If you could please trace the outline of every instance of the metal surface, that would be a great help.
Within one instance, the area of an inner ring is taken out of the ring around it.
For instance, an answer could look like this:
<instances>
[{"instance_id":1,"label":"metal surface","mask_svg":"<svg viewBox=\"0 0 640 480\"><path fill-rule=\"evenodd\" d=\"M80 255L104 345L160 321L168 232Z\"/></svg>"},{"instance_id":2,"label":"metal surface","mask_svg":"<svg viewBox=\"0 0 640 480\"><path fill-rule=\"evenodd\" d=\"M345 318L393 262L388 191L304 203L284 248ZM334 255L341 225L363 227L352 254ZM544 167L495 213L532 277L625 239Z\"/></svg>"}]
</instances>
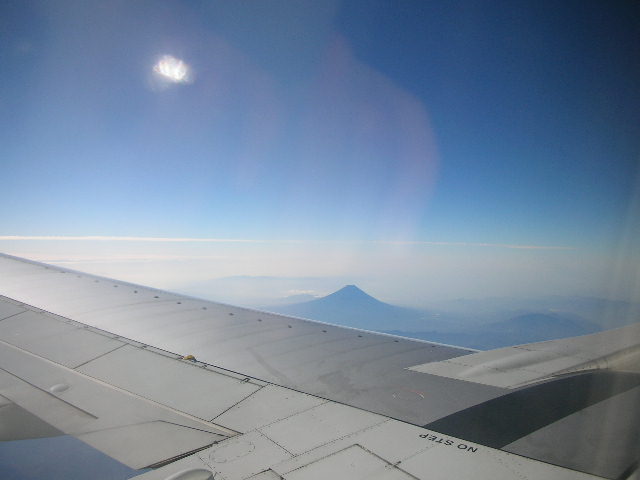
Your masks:
<instances>
[{"instance_id":1,"label":"metal surface","mask_svg":"<svg viewBox=\"0 0 640 480\"><path fill-rule=\"evenodd\" d=\"M105 347L113 348L113 343L124 347L125 343L97 333L82 329L61 319L42 312L31 311L0 320L0 328L5 338L13 342L0 341L0 439L11 440L71 434L133 468L141 468L197 450L225 438L234 431L205 422L166 407L170 403L161 398L154 402L83 374L69 367L69 358L105 358ZM168 360L189 367L191 371L217 378L225 377L221 374L184 364L177 360ZM158 354L129 345L125 346L146 355L161 358ZM161 373L171 369L159 361L154 370ZM245 393L250 386L237 379L233 381ZM207 402L201 398L199 403L204 407ZM135 368L127 368L123 370L135 372ZM147 361L148 370L154 369ZM76 345L72 341L85 341ZM200 383L211 385L206 380Z\"/></svg>"},{"instance_id":2,"label":"metal surface","mask_svg":"<svg viewBox=\"0 0 640 480\"><path fill-rule=\"evenodd\" d=\"M0 339L19 347L30 352L35 352L57 363L73 368L83 364L92 359L105 354L124 345L123 343L103 335L96 334L76 325L70 325L45 314L28 311L10 317L0 321Z\"/></svg>"},{"instance_id":3,"label":"metal surface","mask_svg":"<svg viewBox=\"0 0 640 480\"><path fill-rule=\"evenodd\" d=\"M205 420L210 420L258 390L261 386L230 376L194 367L185 361L177 361L175 357L172 358L128 345L100 357L80 367L78 371L144 397Z\"/></svg>"},{"instance_id":4,"label":"metal surface","mask_svg":"<svg viewBox=\"0 0 640 480\"><path fill-rule=\"evenodd\" d=\"M537 457L544 456L552 463L565 465L570 468L579 469L587 465L590 472L609 478L620 477L619 465L631 465L637 460L640 447L640 430L628 426L640 424L640 386L607 400L590 406L560 420L555 424L540 429L504 447L503 450L517 454ZM565 435L559 435L558 432L573 432L573 438L568 440Z\"/></svg>"},{"instance_id":5,"label":"metal surface","mask_svg":"<svg viewBox=\"0 0 640 480\"><path fill-rule=\"evenodd\" d=\"M2 320L27 310L16 302L3 301L5 302L0 303L0 320Z\"/></svg>"},{"instance_id":6,"label":"metal surface","mask_svg":"<svg viewBox=\"0 0 640 480\"><path fill-rule=\"evenodd\" d=\"M166 480L183 472L204 470L212 473L213 477L227 480L253 478L263 480L281 479L290 480L314 480L330 478L403 480L408 479L517 479L522 480L542 478L586 480L596 477L520 457L452 437L442 437L438 433L390 419L370 427L353 424L339 432L323 437L321 445L311 444L297 447L300 453L295 454L280 447L265 428L225 440L207 449L155 471L139 476L140 480ZM304 413L274 423L278 433L284 433L290 442L300 437L300 431L309 426L309 416ZM339 423L344 410L336 417L332 411L325 409L317 419L327 423ZM359 412L364 416L378 417L368 412ZM342 407L354 413L357 409Z\"/></svg>"},{"instance_id":7,"label":"metal surface","mask_svg":"<svg viewBox=\"0 0 640 480\"><path fill-rule=\"evenodd\" d=\"M346 478L354 480L367 480L373 478L377 480L409 480L417 478L400 470L379 457L368 452L358 445L352 446L304 466L285 475L285 480L300 480L333 478L339 471Z\"/></svg>"},{"instance_id":8,"label":"metal surface","mask_svg":"<svg viewBox=\"0 0 640 480\"><path fill-rule=\"evenodd\" d=\"M202 448L224 439L222 435L163 421L154 421L145 423L140 423L84 433L75 435L77 438L130 467L140 469L166 462L168 460Z\"/></svg>"},{"instance_id":9,"label":"metal surface","mask_svg":"<svg viewBox=\"0 0 640 480\"><path fill-rule=\"evenodd\" d=\"M554 375L598 368L611 368L638 371L638 348L637 343L640 336L640 323L613 330L567 339L528 344L476 353L452 359L412 366L409 370L482 384L506 388L514 388L533 383Z\"/></svg>"},{"instance_id":10,"label":"metal surface","mask_svg":"<svg viewBox=\"0 0 640 480\"><path fill-rule=\"evenodd\" d=\"M435 480L466 479L486 479L501 480L524 479L544 479L565 480L577 478L593 478L573 471L529 461L521 457L510 455L499 450L493 450L480 447L476 444L455 440L454 445L448 446L439 445L424 451L403 461L399 466L406 472L416 476L424 476L428 471L428 478Z\"/></svg>"},{"instance_id":11,"label":"metal surface","mask_svg":"<svg viewBox=\"0 0 640 480\"><path fill-rule=\"evenodd\" d=\"M215 473L214 478L233 479L245 479L258 474L268 469L270 465L276 464L292 457L289 453L267 438L257 432L251 432L240 437L232 438L212 448L200 452L157 471L145 474L137 478L148 480L153 479L166 479L180 471L187 471L191 469L205 469Z\"/></svg>"},{"instance_id":12,"label":"metal surface","mask_svg":"<svg viewBox=\"0 0 640 480\"><path fill-rule=\"evenodd\" d=\"M12 402L4 397L0 397L0 441L7 441L51 437L62 435L61 431L53 427L28 411Z\"/></svg>"},{"instance_id":13,"label":"metal surface","mask_svg":"<svg viewBox=\"0 0 640 480\"><path fill-rule=\"evenodd\" d=\"M70 433L134 467L172 462L140 478L150 479L185 478L213 473L215 478L309 479L321 477L342 478L353 464L352 477L375 478L592 478L586 475L484 446L497 436L489 424L469 442L470 430L463 428L450 436L422 427L444 419L459 419L485 409L511 398L538 398L536 392L554 392L554 385L508 389L524 379L517 370L524 365L538 374L553 375L574 368L633 365L637 338L630 334L623 355L611 356L612 334L596 336L594 341L574 340L529 345L526 361L509 359L514 352L493 352L482 358L468 350L400 338L213 303L0 255L0 348L0 411L19 412L37 433L48 430L33 415L55 430ZM629 445L637 436L638 419L610 422L625 441L583 442L580 456L568 448L553 450L553 441L574 438L577 430L591 431L616 408L629 408L638 397L632 373L623 389L610 389L589 401L579 401L552 418L547 416L535 432L519 422L539 418L520 407L500 421L507 428L498 436L511 439L504 448L518 454L614 478L629 470L638 453ZM490 385L425 372L428 364L441 366L446 359L460 366L491 376ZM605 470L593 458L608 458ZM549 365L553 368L529 368L531 364ZM182 360L192 354L197 361ZM407 368L421 365L418 372Z\"/></svg>"},{"instance_id":14,"label":"metal surface","mask_svg":"<svg viewBox=\"0 0 640 480\"><path fill-rule=\"evenodd\" d=\"M499 396L504 390L488 386L469 386L464 382L408 371L409 366L470 354L469 350L351 329L193 299L139 286L70 271L0 255L0 271L8 272L0 280L0 293L31 305L46 305L48 311L129 338L173 352L193 355L199 360L252 377L417 424L424 424L456 411Z\"/></svg>"},{"instance_id":15,"label":"metal surface","mask_svg":"<svg viewBox=\"0 0 640 480\"><path fill-rule=\"evenodd\" d=\"M368 428L386 421L384 417L350 407L330 402L292 416L260 429L260 431L290 452L296 455L300 454L327 443L331 440Z\"/></svg>"},{"instance_id":16,"label":"metal surface","mask_svg":"<svg viewBox=\"0 0 640 480\"><path fill-rule=\"evenodd\" d=\"M352 445L359 445L376 456L383 458L390 464L395 465L400 464L407 459L437 445L434 441L427 439L435 433L418 427L392 420L388 420L368 428L338 438L302 454L277 466L278 471L284 473L296 470L304 466L318 461L334 453L345 449Z\"/></svg>"},{"instance_id":17,"label":"metal surface","mask_svg":"<svg viewBox=\"0 0 640 480\"><path fill-rule=\"evenodd\" d=\"M230 408L214 419L216 423L243 433L269 424L315 407L327 401L317 397L273 385L268 385L253 394Z\"/></svg>"},{"instance_id":18,"label":"metal surface","mask_svg":"<svg viewBox=\"0 0 640 480\"><path fill-rule=\"evenodd\" d=\"M282 477L277 474L271 470L267 470L256 475L250 477L249 476L250 480L282 480Z\"/></svg>"}]
</instances>

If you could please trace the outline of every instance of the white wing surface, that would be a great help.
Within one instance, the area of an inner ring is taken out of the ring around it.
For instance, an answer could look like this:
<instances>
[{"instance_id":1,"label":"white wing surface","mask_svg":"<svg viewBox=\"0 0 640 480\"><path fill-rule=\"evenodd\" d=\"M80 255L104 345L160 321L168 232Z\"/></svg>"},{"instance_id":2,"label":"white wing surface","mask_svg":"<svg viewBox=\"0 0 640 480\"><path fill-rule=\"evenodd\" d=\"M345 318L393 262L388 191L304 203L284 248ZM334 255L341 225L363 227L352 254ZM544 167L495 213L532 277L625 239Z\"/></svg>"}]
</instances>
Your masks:
<instances>
[{"instance_id":1,"label":"white wing surface","mask_svg":"<svg viewBox=\"0 0 640 480\"><path fill-rule=\"evenodd\" d=\"M638 327L584 337L486 352L480 352L341 327L205 301L7 256L0 255L0 439L7 440L70 434L132 468L152 467L141 479L269 479L302 480L326 478L365 479L434 479L623 478L634 472L638 454L638 402L640 395L637 355Z\"/></svg>"}]
</instances>

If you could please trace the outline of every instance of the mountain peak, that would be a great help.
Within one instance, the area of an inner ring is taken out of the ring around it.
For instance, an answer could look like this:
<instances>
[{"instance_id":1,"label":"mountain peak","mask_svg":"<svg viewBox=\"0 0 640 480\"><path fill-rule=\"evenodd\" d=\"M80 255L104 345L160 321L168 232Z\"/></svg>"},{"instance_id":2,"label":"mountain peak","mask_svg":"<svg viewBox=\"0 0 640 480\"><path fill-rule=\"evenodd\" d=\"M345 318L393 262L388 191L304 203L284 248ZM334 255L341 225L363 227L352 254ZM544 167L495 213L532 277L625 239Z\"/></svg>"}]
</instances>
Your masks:
<instances>
[{"instance_id":1,"label":"mountain peak","mask_svg":"<svg viewBox=\"0 0 640 480\"><path fill-rule=\"evenodd\" d=\"M405 329L419 325L424 326L426 313L388 304L372 297L355 285L346 285L340 289L326 296L305 302L281 306L276 311L280 313L289 314L321 321L340 324L358 328L381 330L401 327Z\"/></svg>"},{"instance_id":2,"label":"mountain peak","mask_svg":"<svg viewBox=\"0 0 640 480\"><path fill-rule=\"evenodd\" d=\"M348 284L350 285L346 285L337 291L337 292L342 291L356 293L356 292L361 293L366 293L354 284Z\"/></svg>"},{"instance_id":3,"label":"mountain peak","mask_svg":"<svg viewBox=\"0 0 640 480\"><path fill-rule=\"evenodd\" d=\"M337 291L323 298L330 299L343 299L358 300L358 299L377 300L373 297L369 295L365 292L355 285L346 285Z\"/></svg>"}]
</instances>

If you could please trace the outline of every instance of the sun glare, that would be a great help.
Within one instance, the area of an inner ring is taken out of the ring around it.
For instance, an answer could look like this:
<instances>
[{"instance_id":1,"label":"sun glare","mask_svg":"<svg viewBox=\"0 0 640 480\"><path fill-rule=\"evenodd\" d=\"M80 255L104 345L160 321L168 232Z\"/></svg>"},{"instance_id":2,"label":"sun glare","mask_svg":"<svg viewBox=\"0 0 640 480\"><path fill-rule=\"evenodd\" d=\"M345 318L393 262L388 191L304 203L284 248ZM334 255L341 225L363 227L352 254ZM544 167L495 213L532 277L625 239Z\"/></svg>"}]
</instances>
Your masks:
<instances>
[{"instance_id":1,"label":"sun glare","mask_svg":"<svg viewBox=\"0 0 640 480\"><path fill-rule=\"evenodd\" d=\"M153 67L154 72L159 75L163 79L172 83L189 83L191 78L191 69L184 61L169 55L163 55Z\"/></svg>"}]
</instances>

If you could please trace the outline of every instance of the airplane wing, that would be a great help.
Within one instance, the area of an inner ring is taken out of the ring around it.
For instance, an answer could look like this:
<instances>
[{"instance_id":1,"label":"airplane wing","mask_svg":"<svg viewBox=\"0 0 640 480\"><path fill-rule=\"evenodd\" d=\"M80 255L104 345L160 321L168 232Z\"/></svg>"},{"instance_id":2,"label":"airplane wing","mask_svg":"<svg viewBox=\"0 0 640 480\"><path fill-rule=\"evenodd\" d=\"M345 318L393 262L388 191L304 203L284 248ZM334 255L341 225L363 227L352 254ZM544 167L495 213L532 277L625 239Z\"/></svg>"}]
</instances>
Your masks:
<instances>
[{"instance_id":1,"label":"airplane wing","mask_svg":"<svg viewBox=\"0 0 640 480\"><path fill-rule=\"evenodd\" d=\"M71 435L134 469L152 468L137 479L202 479L303 480L327 478L397 480L420 479L558 479L627 478L637 474L640 414L639 325L592 335L482 352L348 328L210 302L0 254L0 440Z\"/></svg>"}]
</instances>

